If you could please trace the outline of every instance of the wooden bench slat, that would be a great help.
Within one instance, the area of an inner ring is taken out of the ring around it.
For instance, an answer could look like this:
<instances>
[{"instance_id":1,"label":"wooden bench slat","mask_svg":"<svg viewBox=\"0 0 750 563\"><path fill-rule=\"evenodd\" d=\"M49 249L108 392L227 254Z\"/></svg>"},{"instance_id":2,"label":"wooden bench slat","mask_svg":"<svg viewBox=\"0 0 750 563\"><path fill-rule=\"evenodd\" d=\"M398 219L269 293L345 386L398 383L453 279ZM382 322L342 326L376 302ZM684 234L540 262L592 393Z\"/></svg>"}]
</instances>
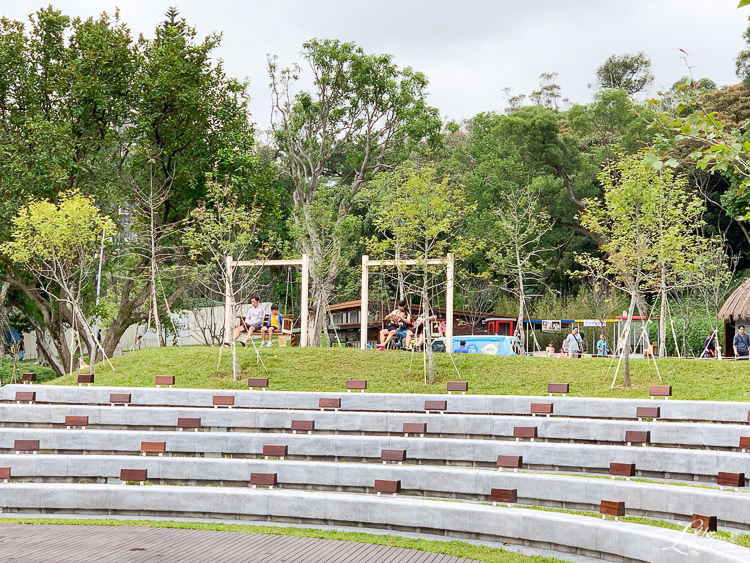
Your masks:
<instances>
[{"instance_id":1,"label":"wooden bench slat","mask_svg":"<svg viewBox=\"0 0 750 563\"><path fill-rule=\"evenodd\" d=\"M174 385L175 383L175 376L155 376L155 384L158 385Z\"/></svg>"},{"instance_id":2,"label":"wooden bench slat","mask_svg":"<svg viewBox=\"0 0 750 563\"><path fill-rule=\"evenodd\" d=\"M83 383L89 384L94 383L94 374L79 374L77 377L77 382L80 384L85 384Z\"/></svg>"},{"instance_id":3,"label":"wooden bench slat","mask_svg":"<svg viewBox=\"0 0 750 563\"><path fill-rule=\"evenodd\" d=\"M740 437L739 442L739 447L743 449L750 449L750 436L743 436L745 437Z\"/></svg>"},{"instance_id":4,"label":"wooden bench slat","mask_svg":"<svg viewBox=\"0 0 750 563\"><path fill-rule=\"evenodd\" d=\"M658 396L662 396L667 397L672 396L672 386L649 386L649 396L653 397Z\"/></svg>"},{"instance_id":5,"label":"wooden bench slat","mask_svg":"<svg viewBox=\"0 0 750 563\"><path fill-rule=\"evenodd\" d=\"M468 392L468 382L464 381L460 381L458 382L447 382L447 391L450 392Z\"/></svg>"},{"instance_id":6,"label":"wooden bench slat","mask_svg":"<svg viewBox=\"0 0 750 563\"><path fill-rule=\"evenodd\" d=\"M5 480L9 480L11 477L11 468L9 467L0 467L0 479Z\"/></svg>"},{"instance_id":7,"label":"wooden bench slat","mask_svg":"<svg viewBox=\"0 0 750 563\"><path fill-rule=\"evenodd\" d=\"M162 454L166 452L166 442L152 442L141 442L141 453L162 453Z\"/></svg>"},{"instance_id":8,"label":"wooden bench slat","mask_svg":"<svg viewBox=\"0 0 750 563\"><path fill-rule=\"evenodd\" d=\"M538 438L538 430L535 426L533 427L514 427L513 434L514 438Z\"/></svg>"},{"instance_id":9,"label":"wooden bench slat","mask_svg":"<svg viewBox=\"0 0 750 563\"><path fill-rule=\"evenodd\" d=\"M220 406L233 406L235 401L235 397L231 395L227 396L217 395L213 395L213 405Z\"/></svg>"},{"instance_id":10,"label":"wooden bench slat","mask_svg":"<svg viewBox=\"0 0 750 563\"><path fill-rule=\"evenodd\" d=\"M517 456L499 455L497 459L497 468L507 468L518 469L522 467L523 456Z\"/></svg>"},{"instance_id":11,"label":"wooden bench slat","mask_svg":"<svg viewBox=\"0 0 750 563\"><path fill-rule=\"evenodd\" d=\"M122 482L131 481L143 482L147 480L147 469L121 469L120 475L120 479Z\"/></svg>"},{"instance_id":12,"label":"wooden bench slat","mask_svg":"<svg viewBox=\"0 0 750 563\"><path fill-rule=\"evenodd\" d=\"M178 418L177 428L189 428L193 429L201 427L201 418Z\"/></svg>"},{"instance_id":13,"label":"wooden bench slat","mask_svg":"<svg viewBox=\"0 0 750 563\"><path fill-rule=\"evenodd\" d=\"M266 457L288 457L288 445L264 445L263 448L262 455Z\"/></svg>"},{"instance_id":14,"label":"wooden bench slat","mask_svg":"<svg viewBox=\"0 0 750 563\"><path fill-rule=\"evenodd\" d=\"M326 408L341 408L341 398L319 398L319 408L323 409Z\"/></svg>"},{"instance_id":15,"label":"wooden bench slat","mask_svg":"<svg viewBox=\"0 0 750 563\"><path fill-rule=\"evenodd\" d=\"M396 494L401 492L401 480L384 480L376 479L374 485L374 489L376 493Z\"/></svg>"},{"instance_id":16,"label":"wooden bench slat","mask_svg":"<svg viewBox=\"0 0 750 563\"><path fill-rule=\"evenodd\" d=\"M425 411L438 411L447 410L447 401L443 400L426 400L424 406Z\"/></svg>"},{"instance_id":17,"label":"wooden bench slat","mask_svg":"<svg viewBox=\"0 0 750 563\"><path fill-rule=\"evenodd\" d=\"M636 473L636 467L634 463L624 463L610 462L609 474L615 476L619 476L634 477Z\"/></svg>"},{"instance_id":18,"label":"wooden bench slat","mask_svg":"<svg viewBox=\"0 0 750 563\"><path fill-rule=\"evenodd\" d=\"M272 487L277 486L277 473L251 473L250 480L250 485L259 486L268 486Z\"/></svg>"},{"instance_id":19,"label":"wooden bench slat","mask_svg":"<svg viewBox=\"0 0 750 563\"><path fill-rule=\"evenodd\" d=\"M517 489L509 489L491 488L490 500L494 502L511 503L517 503Z\"/></svg>"},{"instance_id":20,"label":"wooden bench slat","mask_svg":"<svg viewBox=\"0 0 750 563\"><path fill-rule=\"evenodd\" d=\"M721 486L738 487L745 487L745 473L719 472L717 478L717 484Z\"/></svg>"},{"instance_id":21,"label":"wooden bench slat","mask_svg":"<svg viewBox=\"0 0 750 563\"><path fill-rule=\"evenodd\" d=\"M113 404L127 404L131 402L131 394L117 393L110 394L110 398L109 402Z\"/></svg>"},{"instance_id":22,"label":"wooden bench slat","mask_svg":"<svg viewBox=\"0 0 750 563\"><path fill-rule=\"evenodd\" d=\"M628 443L642 443L646 444L650 443L650 431L626 431L625 441Z\"/></svg>"},{"instance_id":23,"label":"wooden bench slat","mask_svg":"<svg viewBox=\"0 0 750 563\"><path fill-rule=\"evenodd\" d=\"M40 448L40 440L20 439L22 440L14 440L14 451L38 451Z\"/></svg>"},{"instance_id":24,"label":"wooden bench slat","mask_svg":"<svg viewBox=\"0 0 750 563\"><path fill-rule=\"evenodd\" d=\"M312 420L291 420L291 429L294 431L313 431L316 423Z\"/></svg>"},{"instance_id":25,"label":"wooden bench slat","mask_svg":"<svg viewBox=\"0 0 750 563\"><path fill-rule=\"evenodd\" d=\"M367 380L346 380L346 389L355 390L365 390L367 387Z\"/></svg>"},{"instance_id":26,"label":"wooden bench slat","mask_svg":"<svg viewBox=\"0 0 750 563\"><path fill-rule=\"evenodd\" d=\"M565 394L569 394L569 383L548 383L547 390L548 394L557 393Z\"/></svg>"},{"instance_id":27,"label":"wooden bench slat","mask_svg":"<svg viewBox=\"0 0 750 563\"><path fill-rule=\"evenodd\" d=\"M406 422L408 423L403 423L403 432L410 434L425 434L427 426L426 423L410 423Z\"/></svg>"},{"instance_id":28,"label":"wooden bench slat","mask_svg":"<svg viewBox=\"0 0 750 563\"><path fill-rule=\"evenodd\" d=\"M402 462L406 460L406 450L390 449L383 449L381 452L381 460L384 461Z\"/></svg>"},{"instance_id":29,"label":"wooden bench slat","mask_svg":"<svg viewBox=\"0 0 750 563\"><path fill-rule=\"evenodd\" d=\"M65 417L65 426L79 426L83 427L88 426L88 416L71 415Z\"/></svg>"},{"instance_id":30,"label":"wooden bench slat","mask_svg":"<svg viewBox=\"0 0 750 563\"><path fill-rule=\"evenodd\" d=\"M600 506L600 514L605 515L609 515L619 517L625 515L625 503L621 501L612 501L602 500Z\"/></svg>"},{"instance_id":31,"label":"wooden bench slat","mask_svg":"<svg viewBox=\"0 0 750 563\"><path fill-rule=\"evenodd\" d=\"M254 388L259 387L264 389L268 387L268 378L248 378L248 388Z\"/></svg>"},{"instance_id":32,"label":"wooden bench slat","mask_svg":"<svg viewBox=\"0 0 750 563\"><path fill-rule=\"evenodd\" d=\"M708 532L717 532L717 516L713 516L697 514L692 514L691 528L700 530Z\"/></svg>"},{"instance_id":33,"label":"wooden bench slat","mask_svg":"<svg viewBox=\"0 0 750 563\"><path fill-rule=\"evenodd\" d=\"M15 400L18 401L24 402L28 401L32 402L36 401L36 392L17 391L15 395Z\"/></svg>"},{"instance_id":34,"label":"wooden bench slat","mask_svg":"<svg viewBox=\"0 0 750 563\"><path fill-rule=\"evenodd\" d=\"M31 382L36 381L36 374L34 373L23 373L22 376L22 381L27 382Z\"/></svg>"},{"instance_id":35,"label":"wooden bench slat","mask_svg":"<svg viewBox=\"0 0 750 563\"><path fill-rule=\"evenodd\" d=\"M531 403L530 409L530 413L535 414L553 414L554 404L552 403Z\"/></svg>"},{"instance_id":36,"label":"wooden bench slat","mask_svg":"<svg viewBox=\"0 0 750 563\"><path fill-rule=\"evenodd\" d=\"M637 407L636 414L636 418L650 418L655 419L660 418L660 407Z\"/></svg>"}]
</instances>

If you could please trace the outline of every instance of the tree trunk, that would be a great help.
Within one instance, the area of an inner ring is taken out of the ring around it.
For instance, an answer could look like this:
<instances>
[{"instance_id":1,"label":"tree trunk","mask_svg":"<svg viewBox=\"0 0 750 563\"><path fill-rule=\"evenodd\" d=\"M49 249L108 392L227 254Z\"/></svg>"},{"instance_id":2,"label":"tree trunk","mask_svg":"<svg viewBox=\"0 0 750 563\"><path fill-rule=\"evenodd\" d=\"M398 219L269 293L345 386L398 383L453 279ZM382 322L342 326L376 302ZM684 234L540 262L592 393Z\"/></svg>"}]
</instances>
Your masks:
<instances>
[{"instance_id":1,"label":"tree trunk","mask_svg":"<svg viewBox=\"0 0 750 563\"><path fill-rule=\"evenodd\" d=\"M324 325L333 289L333 283L338 273L337 269L331 268L324 276L320 276L315 267L310 267L311 285L311 292L313 296L312 303L308 310L308 341L307 345L310 347L320 347L322 343L322 337L325 327Z\"/></svg>"},{"instance_id":2,"label":"tree trunk","mask_svg":"<svg viewBox=\"0 0 750 563\"><path fill-rule=\"evenodd\" d=\"M519 347L519 351L525 356L526 349L525 345L524 322L523 324L524 316L525 299L524 288L523 273L519 270L518 274L519 292L519 312L517 322L517 330L520 340Z\"/></svg>"},{"instance_id":3,"label":"tree trunk","mask_svg":"<svg viewBox=\"0 0 750 563\"><path fill-rule=\"evenodd\" d=\"M422 314L424 315L425 321L423 325L425 348L428 360L429 385L436 385L434 353L432 348L431 335L431 326L430 315L431 305L429 302L427 295L427 278L425 273L425 278L422 289ZM448 353L452 353L452 350L445 349Z\"/></svg>"},{"instance_id":4,"label":"tree trunk","mask_svg":"<svg viewBox=\"0 0 750 563\"><path fill-rule=\"evenodd\" d=\"M661 280L661 298L660 307L659 330L659 354L660 358L666 357L666 334L667 328L666 324L667 306L666 273L666 265L662 263Z\"/></svg>"}]
</instances>

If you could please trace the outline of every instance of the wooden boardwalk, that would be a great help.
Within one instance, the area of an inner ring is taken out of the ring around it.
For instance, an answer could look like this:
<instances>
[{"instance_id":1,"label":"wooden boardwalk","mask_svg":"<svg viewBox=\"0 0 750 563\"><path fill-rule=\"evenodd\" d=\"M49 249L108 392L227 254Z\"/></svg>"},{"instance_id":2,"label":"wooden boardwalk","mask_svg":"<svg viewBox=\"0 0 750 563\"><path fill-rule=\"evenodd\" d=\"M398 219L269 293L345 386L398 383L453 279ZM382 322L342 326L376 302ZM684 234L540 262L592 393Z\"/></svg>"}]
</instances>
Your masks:
<instances>
[{"instance_id":1,"label":"wooden boardwalk","mask_svg":"<svg viewBox=\"0 0 750 563\"><path fill-rule=\"evenodd\" d=\"M217 531L116 526L27 525L15 524L0 524L0 562L6 563L251 563L474 563L467 559L407 549L333 540Z\"/></svg>"}]
</instances>

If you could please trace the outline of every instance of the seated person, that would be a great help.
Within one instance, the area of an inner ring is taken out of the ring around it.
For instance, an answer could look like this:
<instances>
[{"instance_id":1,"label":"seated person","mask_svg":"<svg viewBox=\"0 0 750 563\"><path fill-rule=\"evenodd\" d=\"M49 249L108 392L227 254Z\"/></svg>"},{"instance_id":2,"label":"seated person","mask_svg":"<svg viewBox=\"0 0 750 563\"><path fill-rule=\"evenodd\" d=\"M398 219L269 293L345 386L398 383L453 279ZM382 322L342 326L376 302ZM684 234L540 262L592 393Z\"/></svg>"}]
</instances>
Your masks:
<instances>
[{"instance_id":1,"label":"seated person","mask_svg":"<svg viewBox=\"0 0 750 563\"><path fill-rule=\"evenodd\" d=\"M430 309L429 314L426 320L424 314L419 316L415 321L414 326L414 332L416 339L416 347L421 349L424 344L425 336L425 325L429 326L429 322L430 323L437 320L437 317L432 309Z\"/></svg>"},{"instance_id":2,"label":"seated person","mask_svg":"<svg viewBox=\"0 0 750 563\"><path fill-rule=\"evenodd\" d=\"M648 347L646 347L644 354L645 358L655 358L655 350L656 342L651 342Z\"/></svg>"},{"instance_id":3,"label":"seated person","mask_svg":"<svg viewBox=\"0 0 750 563\"><path fill-rule=\"evenodd\" d=\"M251 305L244 319L241 318L240 324L235 331L234 337L235 341L241 333L248 333L244 341L240 341L240 342L244 348L248 339L252 337L253 333L261 330L265 317L264 307L260 306L258 295L251 298ZM230 342L224 342L225 345L230 346Z\"/></svg>"},{"instance_id":4,"label":"seated person","mask_svg":"<svg viewBox=\"0 0 750 563\"><path fill-rule=\"evenodd\" d=\"M702 357L709 358L716 357L716 344L713 333L708 336L704 342L704 346L703 350Z\"/></svg>"},{"instance_id":5,"label":"seated person","mask_svg":"<svg viewBox=\"0 0 750 563\"><path fill-rule=\"evenodd\" d=\"M462 340L459 344L459 348L458 346L454 351L454 353L464 353L468 354L470 352L469 351L466 347L466 342Z\"/></svg>"},{"instance_id":6,"label":"seated person","mask_svg":"<svg viewBox=\"0 0 750 563\"><path fill-rule=\"evenodd\" d=\"M387 345L396 337L399 330L399 318L405 313L404 309L406 305L405 301L401 300L398 304L398 307L384 318L385 323L384 327L380 332L380 337L381 343L376 346L380 350L384 350Z\"/></svg>"},{"instance_id":7,"label":"seated person","mask_svg":"<svg viewBox=\"0 0 750 563\"><path fill-rule=\"evenodd\" d=\"M545 349L548 357L553 357L551 356L555 353L555 349L554 344L551 340L548 345Z\"/></svg>"},{"instance_id":8,"label":"seated person","mask_svg":"<svg viewBox=\"0 0 750 563\"><path fill-rule=\"evenodd\" d=\"M274 331L281 332L283 325L283 321L282 316L279 312L278 305L272 303L271 312L266 319L264 325L261 329L261 347L272 347L272 342ZM268 335L268 343L266 344L265 339L267 333Z\"/></svg>"},{"instance_id":9,"label":"seated person","mask_svg":"<svg viewBox=\"0 0 750 563\"><path fill-rule=\"evenodd\" d=\"M409 314L403 311L399 316L398 321L399 328L398 329L397 336L401 341L403 348L410 349L411 341L414 333L412 327L413 327L411 318Z\"/></svg>"}]
</instances>

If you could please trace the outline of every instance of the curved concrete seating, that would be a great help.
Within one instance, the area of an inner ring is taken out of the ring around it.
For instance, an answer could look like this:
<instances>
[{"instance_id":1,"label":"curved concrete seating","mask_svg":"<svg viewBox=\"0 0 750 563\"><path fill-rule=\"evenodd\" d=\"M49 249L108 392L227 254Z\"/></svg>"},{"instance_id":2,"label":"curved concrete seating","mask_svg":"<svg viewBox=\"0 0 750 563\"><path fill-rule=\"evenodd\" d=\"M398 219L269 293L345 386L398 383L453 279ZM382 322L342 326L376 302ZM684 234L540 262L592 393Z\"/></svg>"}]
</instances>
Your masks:
<instances>
[{"instance_id":1,"label":"curved concrete seating","mask_svg":"<svg viewBox=\"0 0 750 563\"><path fill-rule=\"evenodd\" d=\"M302 417L315 421L315 429L318 433L386 435L403 435L403 423L426 422L429 436L512 439L515 427L534 426L538 428L538 441L564 441L584 443L624 444L629 431L648 431L653 445L701 447L738 450L740 438L750 436L750 427L742 425L662 422L641 422L617 420L600 420L595 423L588 419L570 418L545 418L531 419L527 417L487 415L438 415L395 413L342 412L312 412L303 414L294 411L282 410L215 409L168 407L145 407L111 408L71 405L7 405L0 408L0 426L16 426L65 427L65 416L78 415L88 416L88 427L165 430L175 428L179 419L185 417L200 418L203 429L222 428L243 431L289 431L292 421Z\"/></svg>"},{"instance_id":2,"label":"curved concrete seating","mask_svg":"<svg viewBox=\"0 0 750 563\"><path fill-rule=\"evenodd\" d=\"M529 415L531 403L554 403L554 416L592 418L635 419L638 407L661 406L661 420L690 421L715 421L747 424L750 403L738 402L560 397L481 395L391 394L364 393L327 393L186 389L127 388L109 387L77 387L57 385L34 385L37 402L48 403L109 405L110 393L131 393L131 405L162 406L213 407L213 395L234 395L236 408L290 409L317 410L320 398L340 398L344 411L425 412L425 400L447 399L447 412L471 414L502 414ZM24 385L6 385L0 392L0 401L14 402L15 392L24 390Z\"/></svg>"},{"instance_id":3,"label":"curved concrete seating","mask_svg":"<svg viewBox=\"0 0 750 563\"><path fill-rule=\"evenodd\" d=\"M376 479L399 480L404 495L463 499L487 502L492 488L518 489L518 503L581 510L597 511L602 498L625 502L628 514L673 519L689 522L693 513L708 513L717 516L722 526L750 529L750 495L714 489L559 475L544 475L529 473L504 473L452 467L382 465L374 464L234 459L212 459L117 456L63 456L43 455L18 457L0 454L0 465L11 467L12 481L59 482L93 481L101 483L120 474L120 469L147 469L148 481L161 484L247 486L252 473L277 473L279 487L287 489L307 489L370 493Z\"/></svg>"},{"instance_id":4,"label":"curved concrete seating","mask_svg":"<svg viewBox=\"0 0 750 563\"><path fill-rule=\"evenodd\" d=\"M740 563L750 560L750 550L727 542L687 535L678 531L567 514L460 503L441 503L410 498L377 497L370 495L336 494L223 488L154 486L150 487L58 484L8 484L0 487L0 505L4 512L33 512L120 513L147 515L193 516L324 523L350 526L355 522L367 527L392 528L466 537L478 537L574 552L602 558L659 563L683 563L687 561L706 563Z\"/></svg>"},{"instance_id":5,"label":"curved concrete seating","mask_svg":"<svg viewBox=\"0 0 750 563\"><path fill-rule=\"evenodd\" d=\"M40 440L39 453L119 453L138 454L143 441L166 442L167 454L187 455L220 454L233 457L251 457L261 455L263 444L289 445L289 458L343 461L379 461L382 449L404 449L410 461L422 464L459 465L495 468L497 455L521 455L525 468L546 470L608 473L609 463L635 463L639 475L715 482L719 471L750 474L750 455L735 452L599 445L481 440L389 437L344 435L297 435L276 433L202 432L198 433L91 430L66 430L1 428L0 433L0 452L12 453L15 440L24 439Z\"/></svg>"}]
</instances>

